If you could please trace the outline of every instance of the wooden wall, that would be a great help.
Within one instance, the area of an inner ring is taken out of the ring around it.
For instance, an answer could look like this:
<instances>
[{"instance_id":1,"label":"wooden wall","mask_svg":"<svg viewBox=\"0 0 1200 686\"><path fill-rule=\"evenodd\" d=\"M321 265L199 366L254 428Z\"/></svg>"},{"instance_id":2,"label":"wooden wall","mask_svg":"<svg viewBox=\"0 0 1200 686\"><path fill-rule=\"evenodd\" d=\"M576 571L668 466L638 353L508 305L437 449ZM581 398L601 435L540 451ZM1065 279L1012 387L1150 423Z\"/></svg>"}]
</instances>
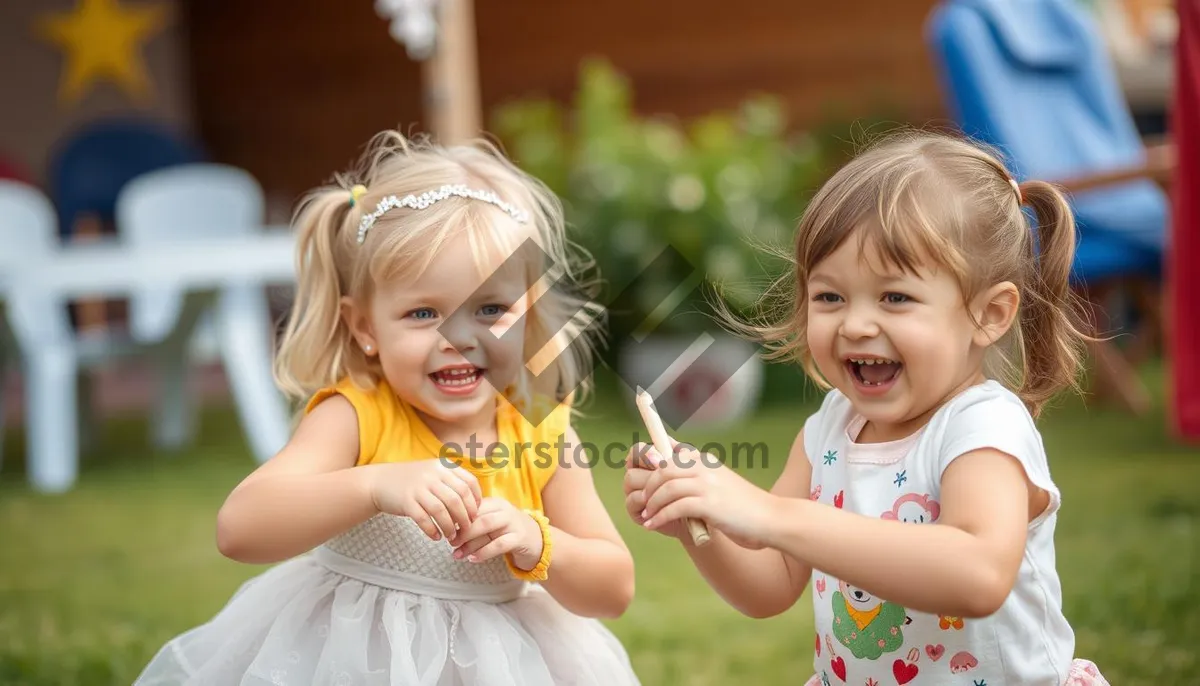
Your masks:
<instances>
[{"instance_id":1,"label":"wooden wall","mask_svg":"<svg viewBox=\"0 0 1200 686\"><path fill-rule=\"evenodd\" d=\"M943 116L942 103L923 38L923 22L934 0L760 0L738 3L709 0L600 0L591 3L568 0L475 0L483 107L488 108L511 97L537 93L564 100L572 96L580 58L602 55L632 79L638 110L690 115L733 106L750 94L767 91L785 97L793 127L810 127L832 112L843 121L882 114L918 122ZM185 2L198 129L215 156L255 172L282 205L349 162L372 133L386 127L421 128L420 68L388 34L386 22L375 14L372 0L297 2L293 0L192 0Z\"/></svg>"},{"instance_id":2,"label":"wooden wall","mask_svg":"<svg viewBox=\"0 0 1200 686\"><path fill-rule=\"evenodd\" d=\"M145 67L149 84L145 100L138 100L108 79L89 80L77 99L63 97L61 86L72 62L71 52L40 35L38 26L51 17L69 15L79 7L77 0L0 0L0 157L22 170L21 176L37 184L47 184L47 169L63 138L96 119L129 116L151 117L188 134L193 123L185 42L185 27L179 16L179 0L157 0L169 12L162 28L151 32L136 45L137 60ZM133 2L128 5L135 8L143 3Z\"/></svg>"}]
</instances>

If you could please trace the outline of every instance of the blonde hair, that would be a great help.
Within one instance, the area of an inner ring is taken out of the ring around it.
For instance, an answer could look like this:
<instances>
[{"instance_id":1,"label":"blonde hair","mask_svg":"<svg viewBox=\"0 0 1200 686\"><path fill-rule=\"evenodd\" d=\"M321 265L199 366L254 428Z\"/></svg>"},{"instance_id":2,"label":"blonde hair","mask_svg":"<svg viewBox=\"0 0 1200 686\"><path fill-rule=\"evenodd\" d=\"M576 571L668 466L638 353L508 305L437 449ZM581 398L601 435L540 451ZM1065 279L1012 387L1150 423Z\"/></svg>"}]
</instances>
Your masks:
<instances>
[{"instance_id":1,"label":"blonde hair","mask_svg":"<svg viewBox=\"0 0 1200 686\"><path fill-rule=\"evenodd\" d=\"M497 254L506 258L519 250L537 258L524 261L530 306L521 320L526 328L524 366L514 394L505 393L511 402L545 393L560 401L570 393L576 403L590 391L594 333L603 310L590 298L595 286L581 278L591 263L584 252L567 239L561 202L544 184L516 167L492 144L482 139L451 147L439 146L423 136L410 139L395 131L383 131L372 138L354 170L336 176L335 183L312 190L301 200L296 212L298 288L275 362L275 380L286 395L302 399L347 377L369 389L383 378L378 361L362 353L340 313L340 299L346 295L365 306L377 284L402 276L420 277L439 250L456 238L466 236L474 263L482 276ZM446 184L460 184L490 192L528 214L523 224L491 203L453 196L422 209L393 208L377 219L359 244L359 222L387 196L418 196Z\"/></svg>"},{"instance_id":2,"label":"blonde hair","mask_svg":"<svg viewBox=\"0 0 1200 686\"><path fill-rule=\"evenodd\" d=\"M1032 180L1017 185L998 154L981 144L941 133L903 131L883 137L844 165L815 194L800 221L795 241L792 272L776 282L770 292L785 288L781 315L760 323L743 323L723 308L723 318L732 330L760 340L768 350L764 358L797 361L817 384L828 389L807 347L807 281L812 269L855 234L864 249L869 240L891 266L913 273L928 255L956 277L965 303L994 284L1010 280L1020 292L1020 310L1009 333L992 347L985 359L985 371L1016 393L1035 417L1052 396L1066 386L1077 390L1083 343L1092 338L1083 332L1079 304L1068 285L1077 235L1073 214L1062 192L1047 182ZM1035 251L1035 236L1021 206L1032 208L1040 250Z\"/></svg>"}]
</instances>

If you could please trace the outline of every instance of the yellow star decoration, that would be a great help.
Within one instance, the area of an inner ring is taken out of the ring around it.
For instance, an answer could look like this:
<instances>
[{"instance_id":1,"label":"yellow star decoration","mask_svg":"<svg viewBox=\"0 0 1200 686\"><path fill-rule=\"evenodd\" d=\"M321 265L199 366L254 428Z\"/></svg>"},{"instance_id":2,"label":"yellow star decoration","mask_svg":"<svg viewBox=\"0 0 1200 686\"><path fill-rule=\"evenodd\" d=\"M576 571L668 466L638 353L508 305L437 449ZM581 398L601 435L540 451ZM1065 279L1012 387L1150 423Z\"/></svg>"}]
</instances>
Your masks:
<instances>
[{"instance_id":1,"label":"yellow star decoration","mask_svg":"<svg viewBox=\"0 0 1200 686\"><path fill-rule=\"evenodd\" d=\"M43 37L61 46L67 53L67 62L60 81L59 98L69 102L77 101L93 81L107 78L119 84L134 98L145 99L150 89L149 79L137 45L149 34L161 28L167 19L167 7L163 5L119 7L114 0L81 0L72 12L51 15L42 19L38 26Z\"/></svg>"}]
</instances>

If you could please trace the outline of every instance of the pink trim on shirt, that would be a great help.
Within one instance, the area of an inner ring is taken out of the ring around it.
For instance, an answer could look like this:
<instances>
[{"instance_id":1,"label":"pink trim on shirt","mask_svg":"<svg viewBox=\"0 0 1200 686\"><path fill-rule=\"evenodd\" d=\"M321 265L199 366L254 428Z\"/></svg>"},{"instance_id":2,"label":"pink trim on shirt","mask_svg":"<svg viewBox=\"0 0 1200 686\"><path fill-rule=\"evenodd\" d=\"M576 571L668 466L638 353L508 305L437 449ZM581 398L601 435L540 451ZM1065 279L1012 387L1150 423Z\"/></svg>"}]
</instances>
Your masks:
<instances>
[{"instance_id":1,"label":"pink trim on shirt","mask_svg":"<svg viewBox=\"0 0 1200 686\"><path fill-rule=\"evenodd\" d=\"M866 419L860 415L855 415L847 426L845 432L848 443L846 459L848 463L869 464L891 464L903 460L913 447L924 431L924 427L906 437L892 441L876 443L856 443L857 439L865 425Z\"/></svg>"}]
</instances>

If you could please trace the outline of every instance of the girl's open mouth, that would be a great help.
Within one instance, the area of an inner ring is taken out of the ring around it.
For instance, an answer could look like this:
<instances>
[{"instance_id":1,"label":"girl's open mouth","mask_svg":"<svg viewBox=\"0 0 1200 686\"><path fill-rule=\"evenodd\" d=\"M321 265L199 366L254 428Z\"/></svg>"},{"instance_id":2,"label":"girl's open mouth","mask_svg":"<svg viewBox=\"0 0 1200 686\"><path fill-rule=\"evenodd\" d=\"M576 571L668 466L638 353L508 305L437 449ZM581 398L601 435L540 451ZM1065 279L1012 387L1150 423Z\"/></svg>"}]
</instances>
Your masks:
<instances>
[{"instance_id":1,"label":"girl's open mouth","mask_svg":"<svg viewBox=\"0 0 1200 686\"><path fill-rule=\"evenodd\" d=\"M452 394L468 394L475 390L483 377L485 369L474 367L465 366L442 369L428 375L436 386L444 392Z\"/></svg>"},{"instance_id":2,"label":"girl's open mouth","mask_svg":"<svg viewBox=\"0 0 1200 686\"><path fill-rule=\"evenodd\" d=\"M899 375L903 367L902 363L894 360L877 358L852 358L845 361L849 372L859 385L868 388L881 389L894 381Z\"/></svg>"}]
</instances>

